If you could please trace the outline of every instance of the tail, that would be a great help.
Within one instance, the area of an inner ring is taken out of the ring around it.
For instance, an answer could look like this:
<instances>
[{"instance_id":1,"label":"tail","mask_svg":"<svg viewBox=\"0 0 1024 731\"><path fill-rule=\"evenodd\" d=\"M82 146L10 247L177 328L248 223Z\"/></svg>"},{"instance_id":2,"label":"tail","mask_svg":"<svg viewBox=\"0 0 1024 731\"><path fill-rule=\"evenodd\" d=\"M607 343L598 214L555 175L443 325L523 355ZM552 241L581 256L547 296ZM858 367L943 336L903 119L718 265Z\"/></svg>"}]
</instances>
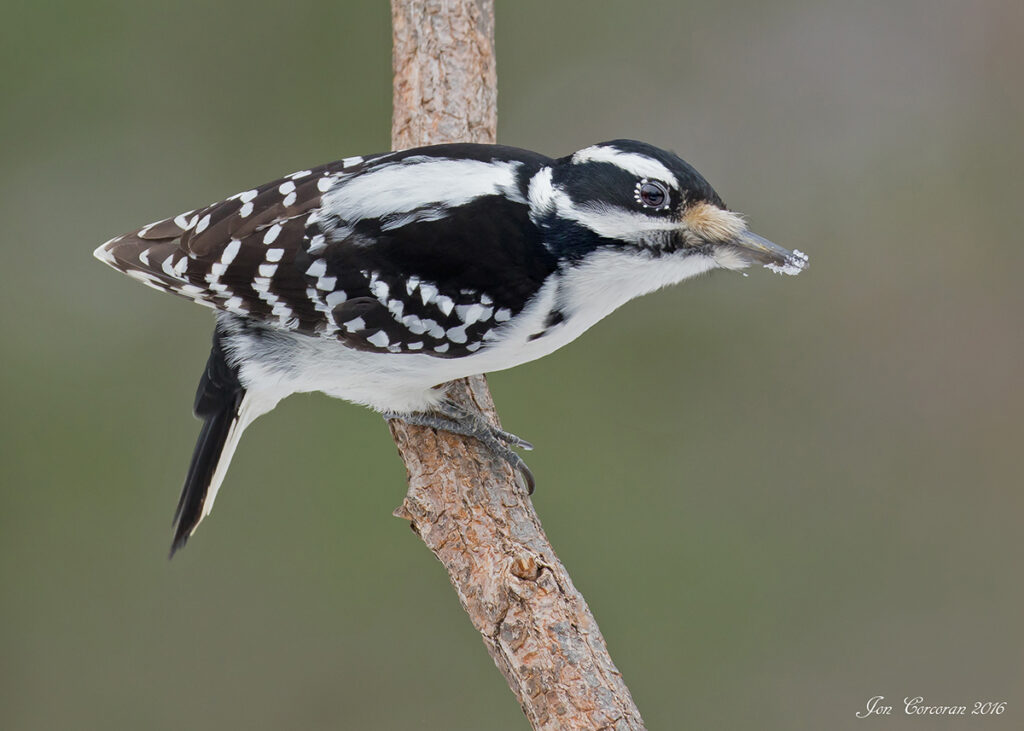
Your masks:
<instances>
[{"instance_id":1,"label":"tail","mask_svg":"<svg viewBox=\"0 0 1024 731\"><path fill-rule=\"evenodd\" d=\"M200 523L211 511L218 490L224 478L236 447L243 432L257 417L273 408L279 399L262 398L244 388L239 380L237 368L227 362L219 333L215 333L212 350L198 387L194 407L194 414L204 421L192 458L173 521L174 533L170 556L185 545Z\"/></svg>"}]
</instances>

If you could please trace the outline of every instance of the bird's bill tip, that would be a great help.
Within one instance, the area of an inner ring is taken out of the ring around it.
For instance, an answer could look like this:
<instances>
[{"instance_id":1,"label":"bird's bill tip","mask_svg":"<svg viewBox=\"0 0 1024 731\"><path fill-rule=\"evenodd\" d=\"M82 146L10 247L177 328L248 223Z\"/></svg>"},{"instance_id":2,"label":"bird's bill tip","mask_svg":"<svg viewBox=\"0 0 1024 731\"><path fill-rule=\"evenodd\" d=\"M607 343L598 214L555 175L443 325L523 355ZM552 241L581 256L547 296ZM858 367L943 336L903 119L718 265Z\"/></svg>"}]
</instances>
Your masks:
<instances>
[{"instance_id":1,"label":"bird's bill tip","mask_svg":"<svg viewBox=\"0 0 1024 731\"><path fill-rule=\"evenodd\" d=\"M743 261L742 266L758 263L777 274L797 275L809 266L809 260L808 255L798 250L790 251L752 232L745 231L730 242L728 248Z\"/></svg>"}]
</instances>

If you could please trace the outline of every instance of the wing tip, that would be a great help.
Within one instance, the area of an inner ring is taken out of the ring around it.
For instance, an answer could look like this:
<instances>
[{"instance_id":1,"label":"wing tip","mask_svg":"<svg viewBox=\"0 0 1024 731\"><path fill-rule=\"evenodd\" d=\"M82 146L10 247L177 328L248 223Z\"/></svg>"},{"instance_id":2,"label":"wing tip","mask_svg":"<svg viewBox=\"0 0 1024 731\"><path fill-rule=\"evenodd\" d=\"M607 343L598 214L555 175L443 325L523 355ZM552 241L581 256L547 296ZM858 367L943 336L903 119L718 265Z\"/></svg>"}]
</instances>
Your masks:
<instances>
[{"instance_id":1,"label":"wing tip","mask_svg":"<svg viewBox=\"0 0 1024 731\"><path fill-rule=\"evenodd\" d=\"M113 246L120 241L124 235L113 238L102 244L93 251L93 257L102 262L112 267L117 268L116 258L113 253Z\"/></svg>"}]
</instances>

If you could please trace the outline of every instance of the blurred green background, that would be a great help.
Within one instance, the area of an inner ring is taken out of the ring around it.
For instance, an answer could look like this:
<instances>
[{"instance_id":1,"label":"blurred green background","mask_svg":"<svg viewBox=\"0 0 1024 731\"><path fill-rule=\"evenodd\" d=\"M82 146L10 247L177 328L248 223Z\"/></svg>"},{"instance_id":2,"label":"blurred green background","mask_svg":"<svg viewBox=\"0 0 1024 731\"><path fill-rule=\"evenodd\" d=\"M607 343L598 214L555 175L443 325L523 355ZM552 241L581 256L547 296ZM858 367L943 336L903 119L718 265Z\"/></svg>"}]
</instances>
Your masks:
<instances>
[{"instance_id":1,"label":"blurred green background","mask_svg":"<svg viewBox=\"0 0 1024 731\"><path fill-rule=\"evenodd\" d=\"M1024 727L1022 412L1022 223L1024 8L1019 2L546 2L499 2L497 26L501 142L561 155L599 140L627 136L673 148L695 165L760 234L811 255L811 269L799 278L721 273L633 302L561 353L490 379L505 425L540 445L528 459L540 482L534 501L554 544L596 614L614 657L651 729L816 729L938 725L901 716L901 698L920 694L933 704L1008 701L1003 717L949 721L956 729ZM166 562L172 514L198 428L189 407L208 350L210 312L144 288L90 258L96 245L117 234L309 165L389 147L390 18L385 2L109 2L6 3L0 37L0 167L2 379L0 383L0 729L524 729L527 723L458 604L441 568L393 511L404 493L404 471L381 418L319 395L292 398L246 433L213 515L177 559ZM854 715L875 694L897 705L895 718L860 722Z\"/></svg>"}]
</instances>

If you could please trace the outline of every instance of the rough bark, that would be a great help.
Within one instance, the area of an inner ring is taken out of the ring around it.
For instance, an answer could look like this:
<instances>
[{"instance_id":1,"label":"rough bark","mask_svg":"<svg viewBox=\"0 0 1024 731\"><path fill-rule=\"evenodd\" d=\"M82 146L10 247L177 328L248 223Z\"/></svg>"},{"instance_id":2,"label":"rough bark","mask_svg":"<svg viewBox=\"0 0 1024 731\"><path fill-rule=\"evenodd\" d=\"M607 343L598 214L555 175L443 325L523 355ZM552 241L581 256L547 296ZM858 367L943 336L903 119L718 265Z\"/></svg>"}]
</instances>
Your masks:
<instances>
[{"instance_id":1,"label":"rough bark","mask_svg":"<svg viewBox=\"0 0 1024 731\"><path fill-rule=\"evenodd\" d=\"M508 466L473 440L393 420L390 428L408 471L409 493L394 515L406 519L445 567L462 604L535 729L643 729L640 714L610 656L594 618L547 539L528 496ZM392 0L394 43L394 108L392 136L393 149L456 141L494 142L496 137L496 81L493 39L493 0ZM493 402L483 376L452 383L449 390L458 402L476 408L497 424ZM541 489L553 489L540 475Z\"/></svg>"}]
</instances>

